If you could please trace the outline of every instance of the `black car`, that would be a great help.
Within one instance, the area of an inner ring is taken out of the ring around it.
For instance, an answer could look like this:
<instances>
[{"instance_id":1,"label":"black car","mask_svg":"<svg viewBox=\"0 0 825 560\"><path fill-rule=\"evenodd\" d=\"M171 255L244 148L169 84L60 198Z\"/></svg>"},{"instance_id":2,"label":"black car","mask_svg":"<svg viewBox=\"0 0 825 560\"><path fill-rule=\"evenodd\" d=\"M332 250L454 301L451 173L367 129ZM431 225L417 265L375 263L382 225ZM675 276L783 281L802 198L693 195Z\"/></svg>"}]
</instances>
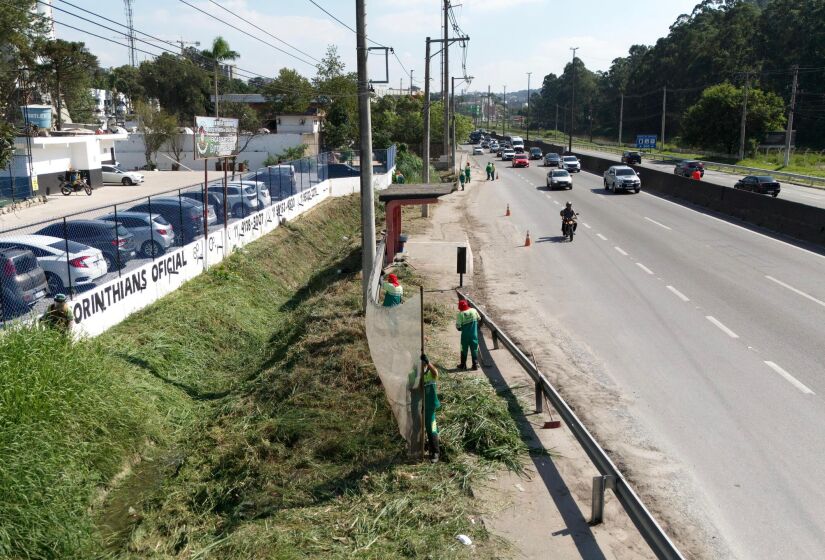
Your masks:
<instances>
[{"instance_id":1,"label":"black car","mask_svg":"<svg viewBox=\"0 0 825 560\"><path fill-rule=\"evenodd\" d=\"M109 273L123 267L136 256L136 246L134 235L121 225L117 225L109 220L73 220L64 222L56 222L36 232L38 234L63 238L98 249L102 252Z\"/></svg>"},{"instance_id":2,"label":"black car","mask_svg":"<svg viewBox=\"0 0 825 560\"><path fill-rule=\"evenodd\" d=\"M327 178L331 179L335 178L354 177L360 177L360 169L354 168L348 164L340 163L332 163L327 165L328 173Z\"/></svg>"},{"instance_id":3,"label":"black car","mask_svg":"<svg viewBox=\"0 0 825 560\"><path fill-rule=\"evenodd\" d=\"M243 177L245 181L255 181L263 183L268 187L271 199L276 200L290 196L294 193L297 182L295 178L295 169L290 163L270 166Z\"/></svg>"},{"instance_id":4,"label":"black car","mask_svg":"<svg viewBox=\"0 0 825 560\"><path fill-rule=\"evenodd\" d=\"M641 164L642 160L642 156L641 152L635 151L625 151L621 157L621 162L628 165L633 164Z\"/></svg>"},{"instance_id":5,"label":"black car","mask_svg":"<svg viewBox=\"0 0 825 560\"><path fill-rule=\"evenodd\" d=\"M547 167L561 167L561 157L556 153L547 153L544 157L544 165Z\"/></svg>"},{"instance_id":6,"label":"black car","mask_svg":"<svg viewBox=\"0 0 825 560\"><path fill-rule=\"evenodd\" d=\"M700 161L692 160L685 160L677 163L674 169L674 174L689 178L693 175L694 171L698 170L700 173L700 177L704 177L704 166Z\"/></svg>"},{"instance_id":7,"label":"black car","mask_svg":"<svg viewBox=\"0 0 825 560\"><path fill-rule=\"evenodd\" d=\"M208 203L215 213L217 217L217 223L223 223L224 219L223 193L208 192ZM202 192L196 191L187 191L185 192L181 192L181 196L188 199L201 204L203 203L203 196ZM231 207L226 210L231 214Z\"/></svg>"},{"instance_id":8,"label":"black car","mask_svg":"<svg viewBox=\"0 0 825 560\"><path fill-rule=\"evenodd\" d=\"M0 317L4 320L10 320L25 314L36 302L45 297L48 291L48 284L44 271L39 265L36 257L30 250L15 248L0 249Z\"/></svg>"},{"instance_id":9,"label":"black car","mask_svg":"<svg viewBox=\"0 0 825 560\"><path fill-rule=\"evenodd\" d=\"M781 190L780 183L770 176L746 176L735 184L734 188L762 194L769 194L774 197L777 197Z\"/></svg>"},{"instance_id":10,"label":"black car","mask_svg":"<svg viewBox=\"0 0 825 560\"><path fill-rule=\"evenodd\" d=\"M175 244L181 246L189 243L204 234L204 220L207 215L202 204L192 199L182 197L153 197L150 202L142 203L128 209L132 212L149 212L163 216L168 222L172 224L172 228L175 233Z\"/></svg>"},{"instance_id":11,"label":"black car","mask_svg":"<svg viewBox=\"0 0 825 560\"><path fill-rule=\"evenodd\" d=\"M541 149L537 147L532 147L531 149L530 147L529 158L532 160L538 160L542 159L543 155Z\"/></svg>"}]
</instances>

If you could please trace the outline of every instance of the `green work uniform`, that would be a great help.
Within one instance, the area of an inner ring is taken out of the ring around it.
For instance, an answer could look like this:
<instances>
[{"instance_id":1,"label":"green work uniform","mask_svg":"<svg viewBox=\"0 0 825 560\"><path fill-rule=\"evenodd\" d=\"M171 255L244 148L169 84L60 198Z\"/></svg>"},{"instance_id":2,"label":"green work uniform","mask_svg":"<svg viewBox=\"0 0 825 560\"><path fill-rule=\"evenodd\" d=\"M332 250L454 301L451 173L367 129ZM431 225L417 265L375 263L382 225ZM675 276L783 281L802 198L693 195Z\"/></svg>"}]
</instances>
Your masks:
<instances>
[{"instance_id":1,"label":"green work uniform","mask_svg":"<svg viewBox=\"0 0 825 560\"><path fill-rule=\"evenodd\" d=\"M438 429L435 414L437 409L442 407L437 395L436 377L428 370L425 370L424 374L425 404L425 426L428 436L438 435Z\"/></svg>"},{"instance_id":2,"label":"green work uniform","mask_svg":"<svg viewBox=\"0 0 825 560\"><path fill-rule=\"evenodd\" d=\"M491 180L493 177L493 168L492 163L488 162L487 167L486 165L487 180Z\"/></svg>"},{"instance_id":3,"label":"green work uniform","mask_svg":"<svg viewBox=\"0 0 825 560\"><path fill-rule=\"evenodd\" d=\"M459 174L459 180L463 191L464 187L466 180L465 175L462 173Z\"/></svg>"},{"instance_id":4,"label":"green work uniform","mask_svg":"<svg viewBox=\"0 0 825 560\"><path fill-rule=\"evenodd\" d=\"M71 312L68 307L62 308L62 309L53 303L48 308L42 317L42 321L48 326L57 330L65 334L69 333L73 317Z\"/></svg>"},{"instance_id":5,"label":"green work uniform","mask_svg":"<svg viewBox=\"0 0 825 560\"><path fill-rule=\"evenodd\" d=\"M469 348L474 365L477 361L479 345L478 332L478 324L481 318L475 309L470 308L465 311L458 312L456 320L456 326L457 330L461 331L461 365L466 364L467 353Z\"/></svg>"},{"instance_id":6,"label":"green work uniform","mask_svg":"<svg viewBox=\"0 0 825 560\"><path fill-rule=\"evenodd\" d=\"M465 167L464 175L465 173L465 182L469 184L471 177L471 169L469 165Z\"/></svg>"},{"instance_id":7,"label":"green work uniform","mask_svg":"<svg viewBox=\"0 0 825 560\"><path fill-rule=\"evenodd\" d=\"M402 286L396 286L389 282L384 282L383 285L384 296L383 305L385 307L390 307L402 304L403 289Z\"/></svg>"}]
</instances>

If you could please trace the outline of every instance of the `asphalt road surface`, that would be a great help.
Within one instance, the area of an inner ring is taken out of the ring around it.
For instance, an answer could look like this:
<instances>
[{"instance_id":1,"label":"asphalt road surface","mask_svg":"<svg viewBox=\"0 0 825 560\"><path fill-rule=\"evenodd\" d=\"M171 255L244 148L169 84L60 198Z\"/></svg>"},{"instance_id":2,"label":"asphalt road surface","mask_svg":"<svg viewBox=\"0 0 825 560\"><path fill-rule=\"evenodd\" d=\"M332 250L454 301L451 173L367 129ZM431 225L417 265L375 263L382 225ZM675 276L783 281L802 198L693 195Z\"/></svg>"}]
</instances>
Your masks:
<instances>
[{"instance_id":1,"label":"asphalt road surface","mask_svg":"<svg viewBox=\"0 0 825 560\"><path fill-rule=\"evenodd\" d=\"M725 557L744 559L820 559L825 557L825 402L825 257L649 194L612 194L602 189L602 177L585 173L575 174L572 191L548 191L545 186L546 167L515 169L495 158L500 180L479 185L467 209L487 240L479 251L488 284L499 284L497 309L529 305L529 315L538 321L515 334L542 338L534 330L552 325L563 330L572 347L613 384L648 445L678 465L687 480L680 495L659 497L674 502L668 525L684 530L700 520L679 517L678 512L692 510L684 504L701 503L711 525L705 530L724 542ZM574 242L561 240L559 212L567 199L581 215ZM655 461L635 461L634 478L663 477ZM506 285L515 276L525 293L509 296ZM519 249L527 229L532 235L533 247ZM607 448L620 449L620 441L601 441ZM491 156L473 156L482 169ZM508 203L513 216L502 217ZM589 403L573 400L584 411ZM545 344L553 344L549 332Z\"/></svg>"}]
</instances>

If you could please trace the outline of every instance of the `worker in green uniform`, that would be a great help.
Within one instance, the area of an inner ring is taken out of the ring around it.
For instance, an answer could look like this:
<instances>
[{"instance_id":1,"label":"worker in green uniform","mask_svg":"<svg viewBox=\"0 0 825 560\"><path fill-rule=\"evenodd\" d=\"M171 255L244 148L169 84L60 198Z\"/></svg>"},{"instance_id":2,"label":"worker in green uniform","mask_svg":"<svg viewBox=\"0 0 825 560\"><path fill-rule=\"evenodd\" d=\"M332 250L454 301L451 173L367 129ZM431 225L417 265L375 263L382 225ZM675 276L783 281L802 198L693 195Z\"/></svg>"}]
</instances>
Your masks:
<instances>
[{"instance_id":1,"label":"worker in green uniform","mask_svg":"<svg viewBox=\"0 0 825 560\"><path fill-rule=\"evenodd\" d=\"M73 320L72 314L67 303L67 299L65 294L60 293L55 295L53 303L49 305L46 311L41 318L41 322L45 325L56 330L66 336L70 333Z\"/></svg>"},{"instance_id":2,"label":"worker in green uniform","mask_svg":"<svg viewBox=\"0 0 825 560\"><path fill-rule=\"evenodd\" d=\"M471 178L471 171L470 162L467 162L464 170L465 178L465 183L469 185Z\"/></svg>"},{"instance_id":3,"label":"worker in green uniform","mask_svg":"<svg viewBox=\"0 0 825 560\"><path fill-rule=\"evenodd\" d=\"M438 430L435 413L441 406L437 393L437 382L439 373L436 367L431 364L426 354L422 354L421 359L423 366L423 381L425 391L424 408L424 421L430 449L431 463L438 463L440 456L440 444Z\"/></svg>"},{"instance_id":4,"label":"worker in green uniform","mask_svg":"<svg viewBox=\"0 0 825 560\"><path fill-rule=\"evenodd\" d=\"M491 168L491 178L492 180L496 180L497 179L496 170L495 164L492 162L490 162Z\"/></svg>"},{"instance_id":5,"label":"worker in green uniform","mask_svg":"<svg viewBox=\"0 0 825 560\"><path fill-rule=\"evenodd\" d=\"M459 179L462 192L464 189L465 191L465 185L466 179L464 173L462 172L463 173L459 173Z\"/></svg>"},{"instance_id":6,"label":"worker in green uniform","mask_svg":"<svg viewBox=\"0 0 825 560\"><path fill-rule=\"evenodd\" d=\"M383 284L384 299L383 304L384 307L390 307L402 304L403 289L398 280L396 275L391 273L387 275Z\"/></svg>"},{"instance_id":7,"label":"worker in green uniform","mask_svg":"<svg viewBox=\"0 0 825 560\"><path fill-rule=\"evenodd\" d=\"M471 308L466 300L462 299L458 301L458 307L459 311L456 320L456 329L461 332L461 361L457 368L463 370L467 369L466 364L468 349L471 355L473 371L478 369L478 352L479 348L478 331L478 325L480 321L480 316L476 310Z\"/></svg>"}]
</instances>

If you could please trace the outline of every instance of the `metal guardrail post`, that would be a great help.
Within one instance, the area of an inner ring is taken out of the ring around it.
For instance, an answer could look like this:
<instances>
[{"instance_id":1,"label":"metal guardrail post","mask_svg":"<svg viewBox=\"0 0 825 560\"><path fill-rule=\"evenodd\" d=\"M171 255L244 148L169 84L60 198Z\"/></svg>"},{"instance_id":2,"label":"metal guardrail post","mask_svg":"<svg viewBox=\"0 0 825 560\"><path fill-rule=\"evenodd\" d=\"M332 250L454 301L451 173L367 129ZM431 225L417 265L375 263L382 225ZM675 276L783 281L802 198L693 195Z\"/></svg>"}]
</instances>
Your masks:
<instances>
[{"instance_id":1,"label":"metal guardrail post","mask_svg":"<svg viewBox=\"0 0 825 560\"><path fill-rule=\"evenodd\" d=\"M538 415L543 412L543 389L541 384L538 380L535 383L535 411Z\"/></svg>"},{"instance_id":2,"label":"metal guardrail post","mask_svg":"<svg viewBox=\"0 0 825 560\"><path fill-rule=\"evenodd\" d=\"M493 345L493 349L497 350L498 348L499 350L499 342L498 333L495 329L491 329Z\"/></svg>"},{"instance_id":3,"label":"metal guardrail post","mask_svg":"<svg viewBox=\"0 0 825 560\"><path fill-rule=\"evenodd\" d=\"M616 488L616 478L611 475L601 475L593 477L592 500L592 506L591 519L589 524L594 525L602 523L603 519L605 496L605 491L609 488L615 492Z\"/></svg>"}]
</instances>

